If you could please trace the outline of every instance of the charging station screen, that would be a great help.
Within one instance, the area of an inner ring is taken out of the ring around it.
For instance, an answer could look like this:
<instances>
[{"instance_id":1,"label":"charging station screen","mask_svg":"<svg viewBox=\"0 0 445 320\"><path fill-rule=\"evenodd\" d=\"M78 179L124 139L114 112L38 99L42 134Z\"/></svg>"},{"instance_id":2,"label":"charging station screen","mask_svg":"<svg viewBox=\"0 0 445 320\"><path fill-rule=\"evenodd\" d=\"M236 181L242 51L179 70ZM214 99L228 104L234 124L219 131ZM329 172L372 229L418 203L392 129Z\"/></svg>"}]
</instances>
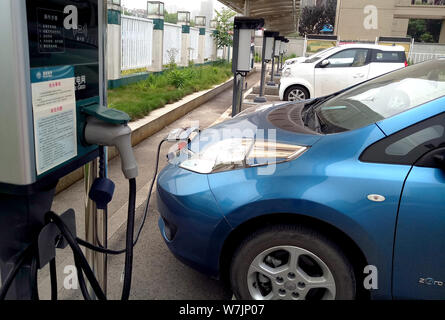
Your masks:
<instances>
[{"instance_id":1,"label":"charging station screen","mask_svg":"<svg viewBox=\"0 0 445 320\"><path fill-rule=\"evenodd\" d=\"M74 66L76 97L77 101L99 96L99 23L98 0L27 0L28 36L29 40L30 62L31 69L52 66Z\"/></svg>"},{"instance_id":2,"label":"charging station screen","mask_svg":"<svg viewBox=\"0 0 445 320\"><path fill-rule=\"evenodd\" d=\"M99 102L100 63L99 52L99 11L98 0L26 0L26 5L29 47L32 101L34 128L36 171L39 176L82 155L86 152L84 148L79 142L78 132L82 127L81 119L78 110L81 106Z\"/></svg>"}]
</instances>

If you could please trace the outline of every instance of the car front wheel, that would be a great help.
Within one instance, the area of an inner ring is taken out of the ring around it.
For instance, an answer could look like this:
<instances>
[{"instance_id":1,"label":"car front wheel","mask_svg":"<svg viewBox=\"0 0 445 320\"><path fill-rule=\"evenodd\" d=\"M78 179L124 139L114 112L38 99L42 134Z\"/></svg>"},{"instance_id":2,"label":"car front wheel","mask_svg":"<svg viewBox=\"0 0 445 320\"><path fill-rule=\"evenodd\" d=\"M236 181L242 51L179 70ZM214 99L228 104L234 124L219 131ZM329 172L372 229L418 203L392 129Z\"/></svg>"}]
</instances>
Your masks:
<instances>
[{"instance_id":1,"label":"car front wheel","mask_svg":"<svg viewBox=\"0 0 445 320\"><path fill-rule=\"evenodd\" d=\"M332 241L312 229L291 225L277 225L257 231L246 239L239 247L235 253L231 266L230 275L231 286L236 298L242 300L350 300L356 297L356 282L353 268L341 251Z\"/></svg>"},{"instance_id":2,"label":"car front wheel","mask_svg":"<svg viewBox=\"0 0 445 320\"><path fill-rule=\"evenodd\" d=\"M310 98L309 92L304 87L298 86L292 86L286 90L284 96L284 100L287 101L302 101Z\"/></svg>"}]
</instances>

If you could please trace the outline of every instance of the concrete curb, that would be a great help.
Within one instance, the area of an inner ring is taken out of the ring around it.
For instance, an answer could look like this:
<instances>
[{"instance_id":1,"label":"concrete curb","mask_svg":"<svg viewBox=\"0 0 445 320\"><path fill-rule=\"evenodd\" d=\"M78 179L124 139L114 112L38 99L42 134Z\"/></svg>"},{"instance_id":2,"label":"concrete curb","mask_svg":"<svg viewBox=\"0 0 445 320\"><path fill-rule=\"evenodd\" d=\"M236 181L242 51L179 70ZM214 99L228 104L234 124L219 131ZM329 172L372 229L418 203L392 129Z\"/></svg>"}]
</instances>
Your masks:
<instances>
[{"instance_id":1,"label":"concrete curb","mask_svg":"<svg viewBox=\"0 0 445 320\"><path fill-rule=\"evenodd\" d=\"M175 103L171 104L159 109L153 110L149 115L142 119L131 123L129 125L132 130L132 145L134 146L163 129L167 126L196 108L233 86L233 77L223 83L207 90L198 92L187 96ZM56 194L66 189L84 177L83 168L80 168L66 176L59 181L56 190ZM108 159L110 160L117 156L118 154L115 148L108 148Z\"/></svg>"}]
</instances>

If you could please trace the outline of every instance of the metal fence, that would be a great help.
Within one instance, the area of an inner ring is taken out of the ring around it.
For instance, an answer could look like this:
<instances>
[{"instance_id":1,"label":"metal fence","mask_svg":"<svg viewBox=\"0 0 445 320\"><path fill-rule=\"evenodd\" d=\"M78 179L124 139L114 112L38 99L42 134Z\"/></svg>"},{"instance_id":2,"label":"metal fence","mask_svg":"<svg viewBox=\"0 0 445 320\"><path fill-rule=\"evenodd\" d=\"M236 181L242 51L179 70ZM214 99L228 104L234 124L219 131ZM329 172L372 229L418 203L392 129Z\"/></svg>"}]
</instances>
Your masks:
<instances>
[{"instance_id":1,"label":"metal fence","mask_svg":"<svg viewBox=\"0 0 445 320\"><path fill-rule=\"evenodd\" d=\"M175 63L180 63L181 59L182 37L182 27L178 25L167 23L165 23L164 28L164 40L163 65L167 64L171 62L170 59L175 59Z\"/></svg>"},{"instance_id":2,"label":"metal fence","mask_svg":"<svg viewBox=\"0 0 445 320\"><path fill-rule=\"evenodd\" d=\"M445 57L445 54L437 53L411 53L409 59L411 63L415 64L430 60L437 59L435 58Z\"/></svg>"},{"instance_id":3,"label":"metal fence","mask_svg":"<svg viewBox=\"0 0 445 320\"><path fill-rule=\"evenodd\" d=\"M152 63L153 24L153 21L151 20L127 16L122 16L122 62L121 69L126 70L150 67Z\"/></svg>"}]
</instances>

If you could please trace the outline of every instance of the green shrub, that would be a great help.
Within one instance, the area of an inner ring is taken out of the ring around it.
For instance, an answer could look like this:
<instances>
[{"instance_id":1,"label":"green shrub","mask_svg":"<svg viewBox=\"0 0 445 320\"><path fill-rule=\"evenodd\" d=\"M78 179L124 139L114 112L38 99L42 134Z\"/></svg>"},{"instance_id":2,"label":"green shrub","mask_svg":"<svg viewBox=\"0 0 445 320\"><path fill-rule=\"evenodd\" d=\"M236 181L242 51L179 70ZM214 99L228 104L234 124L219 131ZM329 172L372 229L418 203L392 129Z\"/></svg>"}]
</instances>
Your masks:
<instances>
[{"instance_id":1,"label":"green shrub","mask_svg":"<svg viewBox=\"0 0 445 320\"><path fill-rule=\"evenodd\" d=\"M170 84L177 88L183 88L185 85L188 79L188 74L183 70L173 69L175 70L171 70L168 74Z\"/></svg>"},{"instance_id":2,"label":"green shrub","mask_svg":"<svg viewBox=\"0 0 445 320\"><path fill-rule=\"evenodd\" d=\"M188 68L168 70L161 74L150 74L145 80L108 91L109 101L110 107L123 111L129 114L134 121L147 115L153 110L175 102L192 93L208 89L227 80L232 76L231 65L223 60L214 63L210 65L200 66L193 66Z\"/></svg>"}]
</instances>

